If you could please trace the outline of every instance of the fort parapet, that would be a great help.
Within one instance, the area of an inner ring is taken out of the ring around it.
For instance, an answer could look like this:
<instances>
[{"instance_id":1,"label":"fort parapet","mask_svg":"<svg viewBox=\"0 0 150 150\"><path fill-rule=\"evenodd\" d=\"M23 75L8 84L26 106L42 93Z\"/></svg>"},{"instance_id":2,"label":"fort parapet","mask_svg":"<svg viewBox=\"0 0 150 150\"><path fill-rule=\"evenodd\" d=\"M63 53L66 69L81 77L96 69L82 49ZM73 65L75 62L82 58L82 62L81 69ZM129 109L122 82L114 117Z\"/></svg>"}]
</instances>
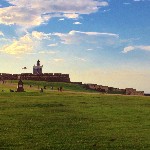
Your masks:
<instances>
[{"instance_id":1,"label":"fort parapet","mask_svg":"<svg viewBox=\"0 0 150 150\"><path fill-rule=\"evenodd\" d=\"M125 90L125 94L128 95L143 95L144 97L144 91L136 91L136 89L130 88L126 88Z\"/></svg>"},{"instance_id":2,"label":"fort parapet","mask_svg":"<svg viewBox=\"0 0 150 150\"><path fill-rule=\"evenodd\" d=\"M137 95L144 96L144 91L136 91L136 89L130 88L122 89L111 87L105 86L94 84L85 84L85 87L88 89L96 90L96 91L108 93L113 94L117 94L132 95Z\"/></svg>"},{"instance_id":3,"label":"fort parapet","mask_svg":"<svg viewBox=\"0 0 150 150\"><path fill-rule=\"evenodd\" d=\"M22 80L28 80L41 81L56 82L70 82L69 74L53 73L35 74L37 75L30 73L14 74L0 73L0 80L17 80L21 77Z\"/></svg>"},{"instance_id":4,"label":"fort parapet","mask_svg":"<svg viewBox=\"0 0 150 150\"><path fill-rule=\"evenodd\" d=\"M40 65L40 61L38 60L36 65L33 66L33 74L31 73L26 73L16 74L0 73L0 80L16 80L20 79L20 76L22 80L28 80L41 81L56 82L70 82L70 79L69 74L55 73L42 73L42 71L43 65ZM23 70L24 68L26 69L28 68L24 67Z\"/></svg>"}]
</instances>

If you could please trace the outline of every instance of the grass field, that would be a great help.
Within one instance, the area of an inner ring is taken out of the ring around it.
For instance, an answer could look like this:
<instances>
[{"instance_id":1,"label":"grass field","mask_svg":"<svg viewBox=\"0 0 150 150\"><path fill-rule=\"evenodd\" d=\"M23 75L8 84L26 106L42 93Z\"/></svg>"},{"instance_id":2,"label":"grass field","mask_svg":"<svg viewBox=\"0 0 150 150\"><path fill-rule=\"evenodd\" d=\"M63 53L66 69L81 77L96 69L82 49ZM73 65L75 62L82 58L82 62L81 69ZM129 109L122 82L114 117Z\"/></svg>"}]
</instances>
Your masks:
<instances>
[{"instance_id":1,"label":"grass field","mask_svg":"<svg viewBox=\"0 0 150 150\"><path fill-rule=\"evenodd\" d=\"M16 88L16 83L6 83L5 85L1 84L0 90L4 88L5 92L0 92L0 150L10 149L11 150L96 150L123 150L127 149L134 150L150 150L150 97L137 97L114 95L108 95L97 93L91 93L76 85L64 85L62 82L65 91L59 92L54 89L53 91L48 89L41 94L37 88L37 83L32 82L33 88L28 87L30 83L26 82L25 88L27 92L21 93L12 93L8 92L10 88ZM55 87L59 86L59 83L53 83ZM41 82L40 84L41 88L45 83Z\"/></svg>"}]
</instances>

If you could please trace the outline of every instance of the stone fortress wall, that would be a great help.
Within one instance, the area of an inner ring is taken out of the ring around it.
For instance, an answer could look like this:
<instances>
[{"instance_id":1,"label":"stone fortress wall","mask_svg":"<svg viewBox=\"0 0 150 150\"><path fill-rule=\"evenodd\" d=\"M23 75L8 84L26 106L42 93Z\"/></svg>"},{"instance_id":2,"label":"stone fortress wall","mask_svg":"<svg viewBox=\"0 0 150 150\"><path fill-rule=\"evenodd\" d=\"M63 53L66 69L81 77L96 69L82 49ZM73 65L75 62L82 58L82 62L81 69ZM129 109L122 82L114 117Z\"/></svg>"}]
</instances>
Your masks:
<instances>
[{"instance_id":1,"label":"stone fortress wall","mask_svg":"<svg viewBox=\"0 0 150 150\"><path fill-rule=\"evenodd\" d=\"M56 82L70 82L69 74L55 73L42 73L42 71L43 65L40 65L40 61L38 60L36 65L33 66L33 75L32 73L28 73L14 74L0 73L0 80L16 80L20 79L20 76L22 80L26 80L41 81ZM25 66L23 69L27 69Z\"/></svg>"},{"instance_id":2,"label":"stone fortress wall","mask_svg":"<svg viewBox=\"0 0 150 150\"><path fill-rule=\"evenodd\" d=\"M101 85L93 84L85 84L85 87L88 89L96 90L97 91L107 93L113 94L117 94L132 95L137 95L144 96L144 91L136 91L136 89L130 88L122 89L111 87Z\"/></svg>"},{"instance_id":3,"label":"stone fortress wall","mask_svg":"<svg viewBox=\"0 0 150 150\"><path fill-rule=\"evenodd\" d=\"M111 87L101 85L93 84L82 84L82 82L71 82L70 79L69 74L55 73L42 73L43 64L41 67L39 59L36 66L35 64L33 67L33 74L31 73L12 74L4 73L0 73L0 80L17 80L21 78L23 80L43 81L54 82L65 82L75 84L83 85L86 89L90 89L101 92L113 94L117 94L132 95L144 95L144 91L136 91L136 89L130 88L122 89Z\"/></svg>"},{"instance_id":4,"label":"stone fortress wall","mask_svg":"<svg viewBox=\"0 0 150 150\"><path fill-rule=\"evenodd\" d=\"M90 89L101 92L113 94L117 94L132 95L144 95L144 91L136 91L136 89L130 88L122 89L111 87L101 85L93 84L82 84L82 82L71 82L70 79L69 74L53 73L46 73L35 75L31 73L14 74L2 73L0 73L0 80L17 80L21 77L22 80L27 80L40 81L57 82L64 82L76 84L83 85L86 89Z\"/></svg>"},{"instance_id":5,"label":"stone fortress wall","mask_svg":"<svg viewBox=\"0 0 150 150\"><path fill-rule=\"evenodd\" d=\"M41 81L56 82L70 82L69 74L53 73L49 73L37 74L37 75L30 73L15 74L1 73L0 74L0 80L17 80L21 77L22 80L26 80Z\"/></svg>"}]
</instances>

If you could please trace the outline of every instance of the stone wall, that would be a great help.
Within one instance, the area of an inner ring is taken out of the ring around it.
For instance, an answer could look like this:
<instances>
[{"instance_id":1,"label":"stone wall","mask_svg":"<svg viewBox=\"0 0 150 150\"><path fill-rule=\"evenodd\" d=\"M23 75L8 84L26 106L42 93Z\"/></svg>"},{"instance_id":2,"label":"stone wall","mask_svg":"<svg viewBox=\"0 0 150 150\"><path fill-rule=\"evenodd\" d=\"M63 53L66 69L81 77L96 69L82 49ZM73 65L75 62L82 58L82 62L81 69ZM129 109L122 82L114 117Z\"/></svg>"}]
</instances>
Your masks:
<instances>
[{"instance_id":1,"label":"stone wall","mask_svg":"<svg viewBox=\"0 0 150 150\"><path fill-rule=\"evenodd\" d=\"M95 84L85 84L85 87L88 89L97 90L95 91L104 92L108 92L108 86L104 86Z\"/></svg>"},{"instance_id":2,"label":"stone wall","mask_svg":"<svg viewBox=\"0 0 150 150\"><path fill-rule=\"evenodd\" d=\"M125 90L125 94L128 95L139 95L143 96L144 95L144 91L136 91L136 89L130 88L126 88Z\"/></svg>"},{"instance_id":3,"label":"stone wall","mask_svg":"<svg viewBox=\"0 0 150 150\"><path fill-rule=\"evenodd\" d=\"M18 79L21 75L21 79L23 80L27 80L42 81L57 82L70 82L69 74L53 73L55 74L51 73L46 73L39 75L35 75L31 73L14 74L1 73L0 74L0 80L18 80Z\"/></svg>"},{"instance_id":4,"label":"stone wall","mask_svg":"<svg viewBox=\"0 0 150 150\"><path fill-rule=\"evenodd\" d=\"M108 93L113 94L118 94L133 95L144 95L144 91L136 91L136 89L130 88L122 89L111 87L105 86L94 84L85 84L85 87L88 89L96 90L96 91Z\"/></svg>"}]
</instances>

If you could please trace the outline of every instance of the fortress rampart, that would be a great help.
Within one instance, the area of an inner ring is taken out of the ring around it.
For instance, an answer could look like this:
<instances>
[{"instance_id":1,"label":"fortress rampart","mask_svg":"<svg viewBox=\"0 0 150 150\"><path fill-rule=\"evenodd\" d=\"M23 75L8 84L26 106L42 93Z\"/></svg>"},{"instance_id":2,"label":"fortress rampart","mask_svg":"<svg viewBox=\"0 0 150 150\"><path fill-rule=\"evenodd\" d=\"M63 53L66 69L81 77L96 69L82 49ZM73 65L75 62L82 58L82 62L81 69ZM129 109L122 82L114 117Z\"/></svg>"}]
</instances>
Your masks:
<instances>
[{"instance_id":1,"label":"fortress rampart","mask_svg":"<svg viewBox=\"0 0 150 150\"><path fill-rule=\"evenodd\" d=\"M36 65L33 66L33 74L31 73L26 73L16 74L0 73L0 80L16 80L20 79L20 76L22 80L28 80L41 81L56 82L70 82L70 79L69 74L55 73L42 73L42 71L43 65L40 65L40 61L38 60ZM28 69L25 67L23 68L21 69Z\"/></svg>"},{"instance_id":2,"label":"fortress rampart","mask_svg":"<svg viewBox=\"0 0 150 150\"><path fill-rule=\"evenodd\" d=\"M36 74L37 75L30 73L14 74L0 73L0 80L17 80L21 77L22 80L28 80L41 81L56 82L70 82L70 79L69 74L54 73L50 73Z\"/></svg>"},{"instance_id":3,"label":"fortress rampart","mask_svg":"<svg viewBox=\"0 0 150 150\"><path fill-rule=\"evenodd\" d=\"M113 94L117 94L132 95L137 95L144 96L144 91L136 91L136 89L130 88L122 89L111 87L105 86L94 84L85 84L85 87L88 89L96 90L97 91L107 93Z\"/></svg>"},{"instance_id":4,"label":"fortress rampart","mask_svg":"<svg viewBox=\"0 0 150 150\"><path fill-rule=\"evenodd\" d=\"M40 65L40 61L38 60L36 65L33 66L33 74L31 73L12 74L4 73L0 73L0 80L17 80L21 78L23 80L43 81L52 82L66 82L75 84L84 85L85 88L101 92L113 94L117 94L132 95L144 95L144 91L136 91L136 89L130 88L122 89L111 87L101 85L93 84L82 84L82 82L71 82L70 79L69 74L55 73L42 73L42 71L43 65ZM25 66L23 69L27 69Z\"/></svg>"}]
</instances>

